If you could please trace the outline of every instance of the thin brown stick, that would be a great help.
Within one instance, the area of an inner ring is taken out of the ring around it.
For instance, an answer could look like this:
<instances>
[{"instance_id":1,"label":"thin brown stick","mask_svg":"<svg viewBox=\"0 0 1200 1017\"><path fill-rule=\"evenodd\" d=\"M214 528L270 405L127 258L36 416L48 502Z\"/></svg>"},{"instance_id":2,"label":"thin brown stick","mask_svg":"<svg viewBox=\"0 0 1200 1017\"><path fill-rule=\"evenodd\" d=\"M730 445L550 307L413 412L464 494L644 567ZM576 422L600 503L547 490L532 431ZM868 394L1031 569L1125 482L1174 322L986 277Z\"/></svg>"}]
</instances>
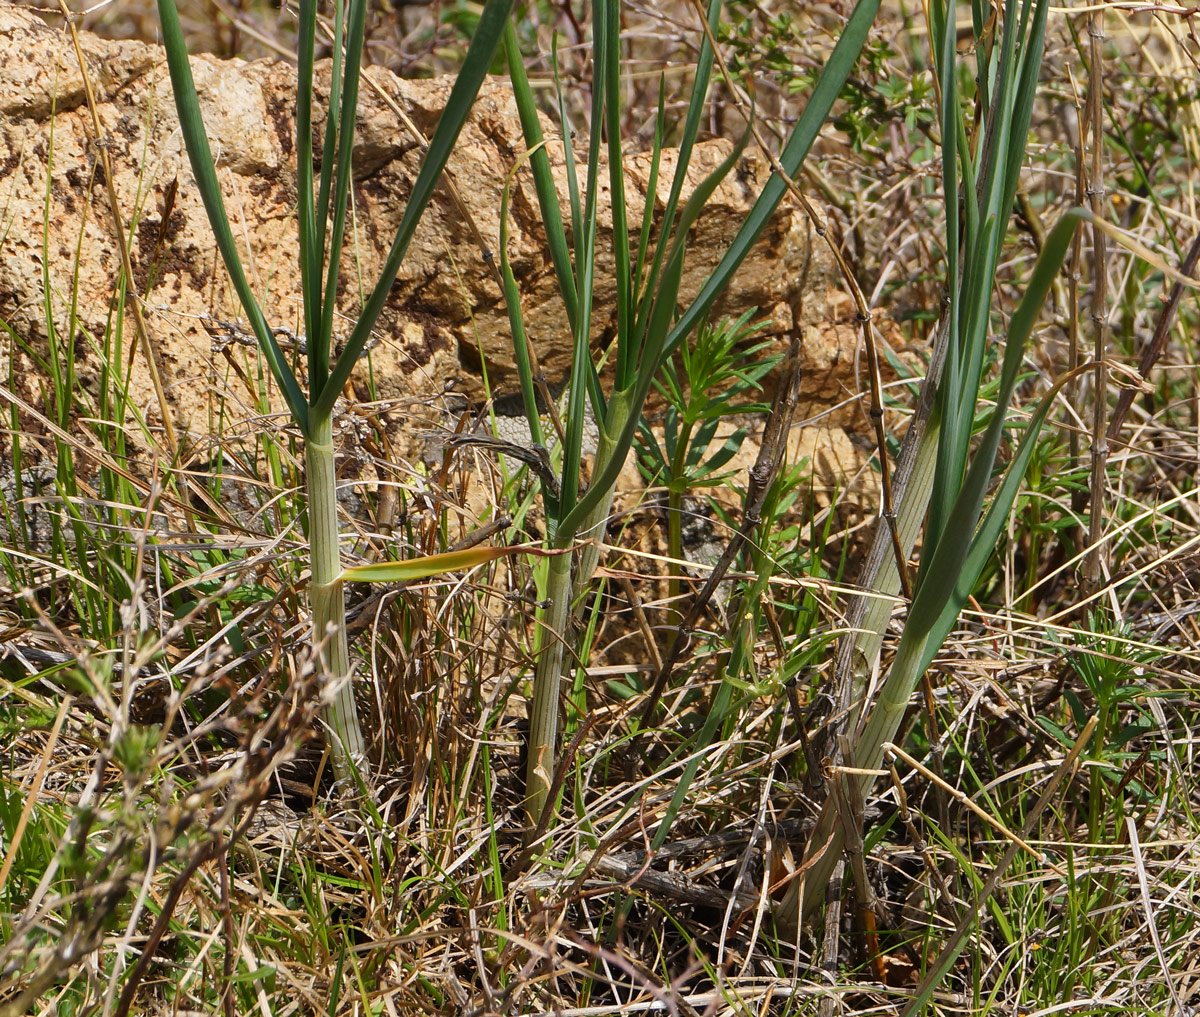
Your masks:
<instances>
[{"instance_id":1,"label":"thin brown stick","mask_svg":"<svg viewBox=\"0 0 1200 1017\"><path fill-rule=\"evenodd\" d=\"M615 578L626 598L634 617L635 622L642 635L647 657L657 673L662 667L662 658L655 639L653 630L646 615L641 601L629 577L625 575L619 575Z\"/></svg>"},{"instance_id":2,"label":"thin brown stick","mask_svg":"<svg viewBox=\"0 0 1200 1017\"><path fill-rule=\"evenodd\" d=\"M1107 467L1109 449L1106 428L1108 374L1107 351L1107 239L1102 230L1092 225L1093 287L1090 317L1093 325L1095 371L1094 378L1090 493L1089 548L1082 565L1081 590L1086 598L1100 588L1102 568L1101 559L1106 497ZM1088 16L1089 62L1088 118L1092 144L1091 171L1087 189L1091 210L1099 218L1104 212L1102 67L1103 11L1094 7Z\"/></svg>"},{"instance_id":3,"label":"thin brown stick","mask_svg":"<svg viewBox=\"0 0 1200 1017\"><path fill-rule=\"evenodd\" d=\"M821 959L821 970L824 980L831 986L835 985L839 947L839 939L843 880L845 864L840 858L835 866L826 890L826 906L825 923ZM833 1017L838 1011L839 999L832 991L821 1000L819 1011L820 1017Z\"/></svg>"}]
</instances>

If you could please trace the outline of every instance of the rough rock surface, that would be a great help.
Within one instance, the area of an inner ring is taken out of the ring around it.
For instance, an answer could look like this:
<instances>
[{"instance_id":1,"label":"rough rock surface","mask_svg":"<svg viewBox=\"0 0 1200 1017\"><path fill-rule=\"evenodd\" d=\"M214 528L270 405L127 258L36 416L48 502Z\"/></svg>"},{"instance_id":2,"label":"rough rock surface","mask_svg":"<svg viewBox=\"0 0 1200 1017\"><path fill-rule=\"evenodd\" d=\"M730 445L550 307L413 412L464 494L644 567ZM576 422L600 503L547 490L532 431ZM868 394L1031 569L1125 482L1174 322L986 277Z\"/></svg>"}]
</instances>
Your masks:
<instances>
[{"instance_id":1,"label":"rough rock surface","mask_svg":"<svg viewBox=\"0 0 1200 1017\"><path fill-rule=\"evenodd\" d=\"M36 354L46 355L44 279L48 279L57 333L67 335L73 278L77 278L74 339L80 385L98 387L105 330L111 328L119 258L79 68L68 38L20 8L0 6L0 316ZM243 318L219 261L184 152L162 49L138 43L105 41L83 34L84 52L105 132L133 264L177 427L199 435L210 428L227 399L251 400L231 371L231 358L255 377L250 347L223 344L217 322ZM498 288L467 223L443 186L424 217L378 327L372 367L376 398L429 398L454 390L476 400L483 394L482 360L494 392L516 392L507 319ZM294 70L286 63L226 61L200 55L191 61L227 204L253 285L272 324L298 330L300 320L293 129ZM854 354L845 329L829 327L830 263L800 213L784 208L736 278L722 312L758 306L779 336L803 328L814 357L804 415L844 397ZM341 307L347 329L399 222L419 160L419 145L374 88L363 85L353 195L358 224L343 260ZM505 79L487 82L449 165L465 205L489 247L498 244L500 198L506 175L523 149L516 109ZM564 377L569 353L565 322L545 248L531 182L521 175L514 190L510 248L531 338L551 382ZM690 239L685 299L717 261L767 176L766 162L748 156L717 192ZM412 81L372 68L370 80L428 134L449 92L450 80ZM133 405L154 419L159 414L143 357L135 353L133 321L125 321L121 347L133 361L130 392ZM611 328L611 272L600 264L594 340L601 343ZM627 162L632 214L640 219L648 168L647 155L631 155ZM17 349L17 388L30 402L41 402L31 359ZM710 142L696 152L692 186L729 151L725 142ZM672 153L666 153L658 204L669 186ZM608 207L601 198L602 249L608 250ZM166 193L177 181L173 212L161 223ZM355 395L367 398L366 371L358 371ZM562 180L562 146L550 146Z\"/></svg>"}]
</instances>

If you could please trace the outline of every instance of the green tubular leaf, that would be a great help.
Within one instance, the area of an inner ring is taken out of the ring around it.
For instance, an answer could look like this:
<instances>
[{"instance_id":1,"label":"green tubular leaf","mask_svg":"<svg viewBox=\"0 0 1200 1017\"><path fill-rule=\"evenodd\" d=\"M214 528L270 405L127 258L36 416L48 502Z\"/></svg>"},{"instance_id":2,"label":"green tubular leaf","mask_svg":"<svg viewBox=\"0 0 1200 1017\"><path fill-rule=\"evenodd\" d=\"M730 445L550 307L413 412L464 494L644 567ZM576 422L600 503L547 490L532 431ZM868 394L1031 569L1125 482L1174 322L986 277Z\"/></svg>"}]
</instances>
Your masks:
<instances>
[{"instance_id":1,"label":"green tubular leaf","mask_svg":"<svg viewBox=\"0 0 1200 1017\"><path fill-rule=\"evenodd\" d=\"M646 294L653 290L653 278L645 278L644 273L654 221L654 216L660 171L665 119L665 75L660 75L659 94L651 156L651 163L644 203L642 221L639 232L639 242L632 277L634 291L633 300L638 306L639 316L641 299L638 292L640 287ZM632 373L622 374L618 364L616 388L627 387L632 381ZM664 231L668 226L664 220ZM637 318L634 325L636 335Z\"/></svg>"},{"instance_id":2,"label":"green tubular leaf","mask_svg":"<svg viewBox=\"0 0 1200 1017\"><path fill-rule=\"evenodd\" d=\"M1064 215L1048 236L1034 269L1027 290L1012 317L1008 333L995 411L977 450L943 533L932 553L930 566L918 585L909 623L917 633L931 631L937 618L953 607L955 617L972 591L977 574L971 576L964 567L973 541L1005 424L1007 409L1018 380L1025 348L1045 299L1062 264L1081 215L1078 209ZM952 585L946 583L946 576L957 577Z\"/></svg>"},{"instance_id":3,"label":"green tubular leaf","mask_svg":"<svg viewBox=\"0 0 1200 1017\"><path fill-rule=\"evenodd\" d=\"M621 364L637 360L637 343L632 331L633 322L632 289L628 211L625 190L625 171L622 146L620 58L620 0L606 0L597 8L605 14L607 21L604 71L606 78L605 125L608 143L610 204L616 297L618 347L618 378L621 373ZM593 121L593 132L598 127Z\"/></svg>"},{"instance_id":4,"label":"green tubular leaf","mask_svg":"<svg viewBox=\"0 0 1200 1017\"><path fill-rule=\"evenodd\" d=\"M298 11L298 59L296 125L298 205L301 286L303 297L305 334L308 339L308 358L310 386L315 378L323 379L316 344L312 339L317 333L320 316L320 276L324 250L318 245L315 221L312 130L313 76L315 50L316 0L300 0Z\"/></svg>"},{"instance_id":5,"label":"green tubular leaf","mask_svg":"<svg viewBox=\"0 0 1200 1017\"><path fill-rule=\"evenodd\" d=\"M609 78L606 72L607 60L618 41L611 36L611 21L608 15L608 5L616 0L596 4L593 13L593 38L591 132L589 140L582 232L576 235L576 264L579 311L573 335L573 349L569 379L564 444L561 508L567 512L576 503L579 487L579 472L568 466L580 461L591 373L594 369L590 354L590 328L597 247L597 224L600 188L599 183L599 162L607 102L619 102L619 92L609 96L607 89ZM555 538L560 544L571 539L575 533L555 527Z\"/></svg>"},{"instance_id":6,"label":"green tubular leaf","mask_svg":"<svg viewBox=\"0 0 1200 1017\"><path fill-rule=\"evenodd\" d=\"M959 194L959 134L961 126L956 59L956 35L953 24L953 3L934 3L934 10L941 16L934 21L941 33L939 52L939 78L941 85L940 119L941 123L943 192L945 196L948 312L947 347L941 383L937 395L943 421L956 416L946 402L961 388L958 339L962 316L960 303L961 289ZM942 531L951 503L944 486L936 484L930 498L927 532L934 540ZM952 453L948 442L938 444L938 477L948 476L949 468L946 462ZM967 203L973 202L974 195L968 191Z\"/></svg>"},{"instance_id":7,"label":"green tubular leaf","mask_svg":"<svg viewBox=\"0 0 1200 1017\"><path fill-rule=\"evenodd\" d=\"M917 624L928 623L938 644L945 638L995 547L1037 441L1039 430L1050 408L1053 396L1070 380L1068 376L1061 377L1039 405L981 523L976 527L1005 424L1005 411L1020 380L1024 349L1054 280L1065 258L1076 228L1082 222L1101 224L1088 210L1077 208L1067 211L1047 237L1023 299L1011 319L996 403L997 407L975 457L947 533L934 552L931 575L957 575L950 601L939 608L937 621L926 621L927 606L922 606L919 619L916 600L911 613ZM1200 280L1188 279L1187 284L1200 287ZM1127 245L1132 252L1141 255L1133 244ZM918 588L917 599L921 598L923 585Z\"/></svg>"},{"instance_id":8,"label":"green tubular leaf","mask_svg":"<svg viewBox=\"0 0 1200 1017\"><path fill-rule=\"evenodd\" d=\"M179 17L173 0L158 0L165 49L182 133L198 188L221 255L249 322L297 425L304 434L308 432L308 407L303 394L256 301L245 276L230 227L203 122Z\"/></svg>"},{"instance_id":9,"label":"green tubular leaf","mask_svg":"<svg viewBox=\"0 0 1200 1017\"><path fill-rule=\"evenodd\" d=\"M506 556L527 555L542 557L562 553L528 545L497 547L478 547L413 558L407 560L386 562L343 569L338 581L383 582L403 582L423 579L447 573L465 570Z\"/></svg>"},{"instance_id":10,"label":"green tubular leaf","mask_svg":"<svg viewBox=\"0 0 1200 1017\"><path fill-rule=\"evenodd\" d=\"M452 88L449 99L435 130L381 275L366 302L360 317L335 364L313 410L319 414L329 414L342 388L346 384L384 306L405 254L469 113L475 97L493 59L511 11L513 0L488 0L481 14L465 60Z\"/></svg>"},{"instance_id":11,"label":"green tubular leaf","mask_svg":"<svg viewBox=\"0 0 1200 1017\"><path fill-rule=\"evenodd\" d=\"M318 401L328 377L333 321L350 186L352 178L352 162L365 27L366 0L353 0L350 10L349 33L347 39L342 101L338 127L338 150L326 280L322 302L322 312L318 335L309 337L310 350L316 344L318 376L310 379L310 403Z\"/></svg>"},{"instance_id":12,"label":"green tubular leaf","mask_svg":"<svg viewBox=\"0 0 1200 1017\"><path fill-rule=\"evenodd\" d=\"M675 171L662 219L661 230L651 267L647 274L646 286L637 310L635 329L638 345L644 343L649 323L650 308L656 293L663 263L671 242L675 217L703 114L712 70L714 54L706 32L697 58L693 86L678 151ZM718 29L723 0L711 0L707 14L708 23L713 32Z\"/></svg>"},{"instance_id":13,"label":"green tubular leaf","mask_svg":"<svg viewBox=\"0 0 1200 1017\"><path fill-rule=\"evenodd\" d=\"M662 272L650 319L649 340L642 354L631 402L635 410L622 422L614 446L614 453L599 477L561 523L561 533L572 535L591 509L596 507L616 480L635 435L642 408L666 355L663 346L674 311L684 264L687 233L706 205L711 195L740 159L750 136L748 126L738 143L725 159L697 187L682 210L670 253ZM564 462L575 462L569 455ZM564 497L564 508L571 505Z\"/></svg>"},{"instance_id":14,"label":"green tubular leaf","mask_svg":"<svg viewBox=\"0 0 1200 1017\"><path fill-rule=\"evenodd\" d=\"M1022 57L1022 63L1013 111L1014 121L1021 127L1014 135L1014 144L1010 146L1005 172L1006 207L1011 208L1016 196L1020 173L1026 154L1025 140L1028 134L1040 71L1042 65L1049 3L1039 1L1034 8L1032 23Z\"/></svg>"},{"instance_id":15,"label":"green tubular leaf","mask_svg":"<svg viewBox=\"0 0 1200 1017\"><path fill-rule=\"evenodd\" d=\"M780 163L789 177L795 177L856 62L879 7L879 0L859 0L825 65L808 102L779 158ZM663 349L664 355L672 351L697 325L726 286L761 234L787 190L786 183L774 173L746 218L734 240L691 304L672 328Z\"/></svg>"},{"instance_id":16,"label":"green tubular leaf","mask_svg":"<svg viewBox=\"0 0 1200 1017\"><path fill-rule=\"evenodd\" d=\"M574 143L574 132L568 112L559 72L558 51L558 36L556 32L552 39L551 63L559 118L563 133L564 165L571 215L571 231L577 247L583 235L583 216L577 172ZM579 296L573 282L572 288L578 302ZM579 270L576 264L575 273Z\"/></svg>"},{"instance_id":17,"label":"green tubular leaf","mask_svg":"<svg viewBox=\"0 0 1200 1017\"><path fill-rule=\"evenodd\" d=\"M688 232L697 220L714 192L740 160L752 135L751 125L747 124L746 129L727 157L697 186L683 207L651 311L648 340L638 365L639 382L648 392L652 378L659 370L662 360L671 350L664 348L671 320L675 313L684 265ZM691 351L684 349L685 362Z\"/></svg>"},{"instance_id":18,"label":"green tubular leaf","mask_svg":"<svg viewBox=\"0 0 1200 1017\"><path fill-rule=\"evenodd\" d=\"M512 182L524 159L534 160L539 154L544 155L544 140L515 164L507 176L502 194L499 238L501 275L505 292L505 300L512 336L514 355L524 406L532 440L539 445L545 445L538 409L527 335L524 325L519 293L508 254L509 224L509 212ZM543 493L548 497L552 494L543 487Z\"/></svg>"},{"instance_id":19,"label":"green tubular leaf","mask_svg":"<svg viewBox=\"0 0 1200 1017\"><path fill-rule=\"evenodd\" d=\"M514 27L510 20L505 28L504 43L512 86L526 144L533 154L530 162L543 225L551 258L569 322L573 328L578 309L575 283L561 210L548 156L543 147L544 139L535 101L527 78Z\"/></svg>"},{"instance_id":20,"label":"green tubular leaf","mask_svg":"<svg viewBox=\"0 0 1200 1017\"><path fill-rule=\"evenodd\" d=\"M1018 23L1015 0L1010 0L989 113L981 146L979 187L966 189L966 266L953 291L958 294L951 307L951 338L939 397L943 420L934 493L931 497L926 539L930 546L940 540L965 473L986 348L986 336L991 313L993 281L1022 163L1042 53L1047 2L1039 0L1030 19L1030 5L1026 0ZM958 134L949 130L949 117L962 118L957 103L955 75L949 74L944 84L943 106L944 184L948 195L954 195L957 183L949 153ZM950 227L957 224L957 200L947 200L947 251L957 252L957 240ZM945 49L954 39L943 39L943 61L950 67L954 51ZM955 272L957 260L950 258L951 272Z\"/></svg>"},{"instance_id":21,"label":"green tubular leaf","mask_svg":"<svg viewBox=\"0 0 1200 1017\"><path fill-rule=\"evenodd\" d=\"M329 223L329 200L334 178L334 171L342 104L342 72L344 52L344 3L337 2L335 8L329 99L326 108L319 189L316 213L318 248L323 257L326 247L326 235Z\"/></svg>"},{"instance_id":22,"label":"green tubular leaf","mask_svg":"<svg viewBox=\"0 0 1200 1017\"><path fill-rule=\"evenodd\" d=\"M856 61L878 10L880 0L859 0L823 70L806 107L779 158L786 174L794 178ZM748 215L734 240L689 307L662 340L654 343L659 364L699 324L749 252L776 209L786 190L786 183L774 173ZM564 533L578 527L616 481L633 438L641 407L652 383L654 371L646 371L649 380L640 380L631 403L638 411L625 421L614 441L614 452L604 469L594 478L588 491L562 522ZM649 334L653 338L655 314L669 321L672 311L660 312L656 298ZM643 365L648 361L644 350ZM681 223L680 233L686 232Z\"/></svg>"},{"instance_id":23,"label":"green tubular leaf","mask_svg":"<svg viewBox=\"0 0 1200 1017\"><path fill-rule=\"evenodd\" d=\"M921 572L895 660L864 726L855 754L857 764L870 769L878 765L883 743L893 738L913 688L952 628L990 554L1021 480L1040 427L1051 402L1048 397L1030 424L1020 452L999 490L1007 502L994 499L984 527L979 526L983 503L1003 429L1008 406L1020 373L1024 349L1056 274L1061 267L1078 221L1088 216L1076 208L1065 214L1048 237L1024 296L1011 321L995 411L940 538L928 555L930 564Z\"/></svg>"}]
</instances>

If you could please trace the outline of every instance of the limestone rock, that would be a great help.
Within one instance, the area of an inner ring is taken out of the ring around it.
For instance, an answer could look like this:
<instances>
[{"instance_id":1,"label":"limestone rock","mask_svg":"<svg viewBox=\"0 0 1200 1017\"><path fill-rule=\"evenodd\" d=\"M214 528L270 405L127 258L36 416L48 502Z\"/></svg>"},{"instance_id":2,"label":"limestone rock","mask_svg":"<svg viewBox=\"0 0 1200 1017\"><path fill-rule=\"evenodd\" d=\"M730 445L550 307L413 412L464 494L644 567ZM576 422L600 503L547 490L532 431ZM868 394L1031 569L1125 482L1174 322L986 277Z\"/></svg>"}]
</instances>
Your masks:
<instances>
[{"instance_id":1,"label":"limestone rock","mask_svg":"<svg viewBox=\"0 0 1200 1017\"><path fill-rule=\"evenodd\" d=\"M18 6L0 5L0 316L36 356L46 356L45 284L48 279L56 333L73 342L81 385L97 387L106 330L114 329L119 258L80 73L69 39ZM244 319L219 259L182 145L163 51L142 43L105 41L83 34L85 56L112 160L122 228L130 238L133 267L177 427L204 435L231 393L250 414L255 403L233 368L252 383L257 373L252 346L222 346L219 323ZM357 398L435 398L450 389L477 401L483 394L482 362L494 393L517 392L506 310L468 221L441 186L420 226L380 321L372 359L373 391L362 368L354 377ZM301 331L293 122L295 71L287 63L226 61L199 55L191 61L226 203L249 277L271 324ZM355 226L342 262L339 323L347 334L363 294L370 288L402 214L420 159L420 147L380 92L429 134L452 86L448 78L413 82L372 67L362 90L353 193ZM825 322L831 265L823 249L813 244L803 214L783 208L736 278L720 313L758 306L777 336ZM524 149L516 108L506 79L487 81L448 166L469 214L490 249L498 244L500 199L506 176ZM531 339L551 383L563 380L569 359L568 333L546 249L528 171L519 175L513 193L510 250ZM770 172L764 160L747 155L718 190L691 236L683 299L689 298L721 255ZM600 204L602 257L597 276L594 342L603 343L614 325L607 185ZM134 407L156 419L158 410L130 318L120 334L123 365L133 358L130 393ZM627 157L632 224L640 222L649 167L647 154ZM728 151L728 142L702 143L688 181L692 188ZM17 387L24 398L41 403L31 358L17 346ZM660 208L669 188L674 152L666 152L657 203ZM566 200L561 143L548 147ZM177 183L173 209L163 224L165 195ZM318 72L318 103L328 87L328 66ZM77 277L74 331L68 332L73 282Z\"/></svg>"}]
</instances>

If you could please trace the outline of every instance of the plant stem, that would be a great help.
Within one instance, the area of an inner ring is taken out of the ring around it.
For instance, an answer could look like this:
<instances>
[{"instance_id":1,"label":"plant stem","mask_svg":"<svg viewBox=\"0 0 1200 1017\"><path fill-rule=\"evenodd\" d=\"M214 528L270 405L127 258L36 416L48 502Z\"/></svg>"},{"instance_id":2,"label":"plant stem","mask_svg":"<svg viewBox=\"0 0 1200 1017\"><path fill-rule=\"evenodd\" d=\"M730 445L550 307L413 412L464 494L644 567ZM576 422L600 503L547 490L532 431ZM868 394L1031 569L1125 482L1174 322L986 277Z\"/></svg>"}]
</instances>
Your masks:
<instances>
[{"instance_id":1,"label":"plant stem","mask_svg":"<svg viewBox=\"0 0 1200 1017\"><path fill-rule=\"evenodd\" d=\"M684 490L684 478L691 439L692 423L685 419L682 424L675 451L670 467L668 502L668 553L671 559L669 567L670 580L668 590L669 611L681 615L677 606L682 587L680 580L682 572L679 562L683 559L682 536L682 521Z\"/></svg>"},{"instance_id":2,"label":"plant stem","mask_svg":"<svg viewBox=\"0 0 1200 1017\"><path fill-rule=\"evenodd\" d=\"M1093 224L1092 229L1093 266L1093 288L1091 315L1094 337L1094 358L1096 365L1094 379L1090 490L1090 515L1087 540L1088 550L1081 569L1081 591L1087 596L1098 591L1102 581L1102 558L1107 562L1107 555L1099 545L1103 536L1109 448L1107 438L1107 383L1108 379L1107 342L1108 315L1107 300L1107 244L1105 234ZM1102 128L1104 109L1101 80L1102 70L1103 12L1094 9L1089 15L1088 27L1090 64L1089 68L1088 117L1092 141L1092 164L1087 189L1092 212L1097 216L1103 215L1105 193L1103 152L1105 140Z\"/></svg>"},{"instance_id":3,"label":"plant stem","mask_svg":"<svg viewBox=\"0 0 1200 1017\"><path fill-rule=\"evenodd\" d=\"M585 538L576 555L564 554L553 556L550 561L546 595L549 604L541 618L541 640L534 676L533 700L530 707L529 757L527 764L527 813L532 825L538 823L545 805L555 770L560 686L565 652L571 637L571 625L578 605L598 566L606 521L611 511L615 488L610 487L582 521L577 530L559 531L555 536L555 547L570 548L578 534ZM610 428L601 427L592 475L599 476L618 453L618 443L611 435L620 431L629 412L630 392L614 393L609 404ZM577 560L578 568L572 581L571 562Z\"/></svg>"},{"instance_id":4,"label":"plant stem","mask_svg":"<svg viewBox=\"0 0 1200 1017\"><path fill-rule=\"evenodd\" d=\"M335 778L340 781L368 776L365 741L360 726L354 697L345 620L345 609L338 537L335 458L332 443L332 417L327 414L319 418L310 418L311 430L305 444L306 455L311 573L310 600L314 645L319 650L319 665L327 682L335 686L333 697L323 709L323 718L331 736L330 741Z\"/></svg>"},{"instance_id":5,"label":"plant stem","mask_svg":"<svg viewBox=\"0 0 1200 1017\"><path fill-rule=\"evenodd\" d=\"M560 682L573 600L571 573L572 554L559 554L550 557L546 596L548 605L545 609L539 630L540 644L534 677L533 698L530 708L529 752L526 777L527 798L526 809L532 825L537 824L546 806L555 767L555 749L558 730Z\"/></svg>"}]
</instances>

